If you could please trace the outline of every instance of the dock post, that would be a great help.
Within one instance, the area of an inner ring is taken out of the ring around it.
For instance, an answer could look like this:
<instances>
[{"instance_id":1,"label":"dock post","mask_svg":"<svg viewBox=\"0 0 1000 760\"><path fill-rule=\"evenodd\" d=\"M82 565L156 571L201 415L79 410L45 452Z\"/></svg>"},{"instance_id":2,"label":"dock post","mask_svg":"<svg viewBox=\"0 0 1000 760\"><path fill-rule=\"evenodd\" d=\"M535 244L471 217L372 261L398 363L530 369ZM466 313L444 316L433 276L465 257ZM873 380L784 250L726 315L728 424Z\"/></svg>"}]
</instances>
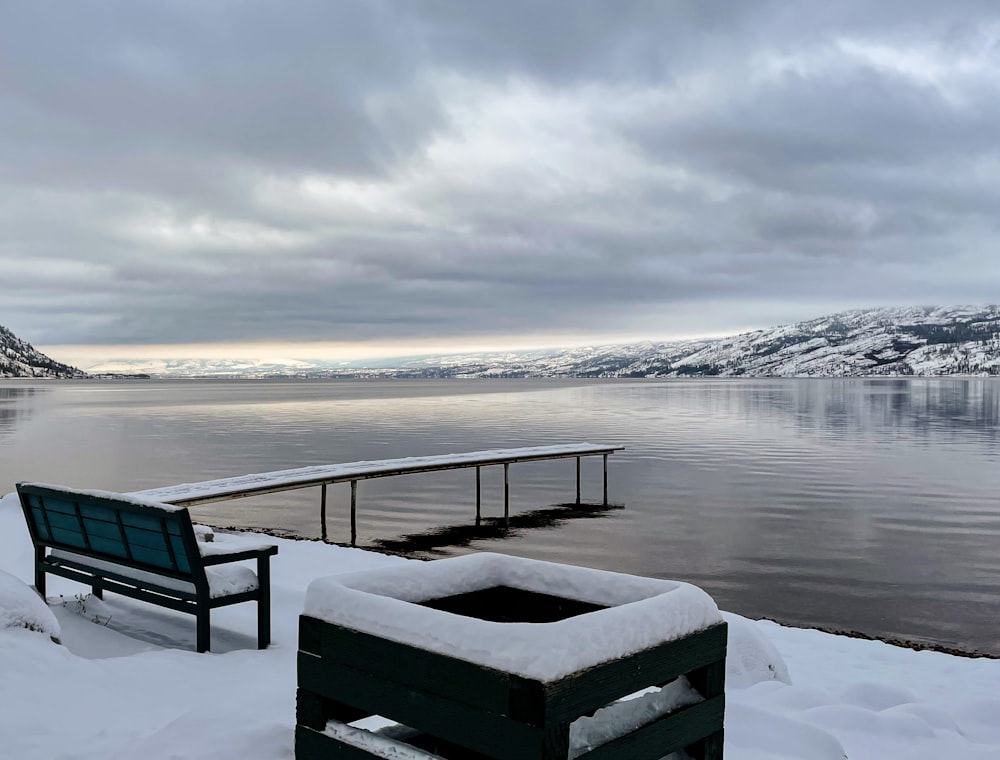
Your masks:
<instances>
[{"instance_id":1,"label":"dock post","mask_svg":"<svg viewBox=\"0 0 1000 760\"><path fill-rule=\"evenodd\" d=\"M476 466L476 526L479 527L481 523L481 466Z\"/></svg>"},{"instance_id":2,"label":"dock post","mask_svg":"<svg viewBox=\"0 0 1000 760\"><path fill-rule=\"evenodd\" d=\"M357 489L357 480L351 480L351 510L350 514L351 526L351 547L356 545L357 530L356 515Z\"/></svg>"},{"instance_id":3,"label":"dock post","mask_svg":"<svg viewBox=\"0 0 1000 760\"><path fill-rule=\"evenodd\" d=\"M581 457L577 456L576 459L576 505L580 505L581 501Z\"/></svg>"},{"instance_id":4,"label":"dock post","mask_svg":"<svg viewBox=\"0 0 1000 760\"><path fill-rule=\"evenodd\" d=\"M603 505L607 507L608 501L608 455L606 452L603 456Z\"/></svg>"},{"instance_id":5,"label":"dock post","mask_svg":"<svg viewBox=\"0 0 1000 760\"><path fill-rule=\"evenodd\" d=\"M504 514L505 528L509 528L509 463L504 463Z\"/></svg>"},{"instance_id":6,"label":"dock post","mask_svg":"<svg viewBox=\"0 0 1000 760\"><path fill-rule=\"evenodd\" d=\"M323 483L321 486L321 538L325 543L327 540L327 484Z\"/></svg>"}]
</instances>

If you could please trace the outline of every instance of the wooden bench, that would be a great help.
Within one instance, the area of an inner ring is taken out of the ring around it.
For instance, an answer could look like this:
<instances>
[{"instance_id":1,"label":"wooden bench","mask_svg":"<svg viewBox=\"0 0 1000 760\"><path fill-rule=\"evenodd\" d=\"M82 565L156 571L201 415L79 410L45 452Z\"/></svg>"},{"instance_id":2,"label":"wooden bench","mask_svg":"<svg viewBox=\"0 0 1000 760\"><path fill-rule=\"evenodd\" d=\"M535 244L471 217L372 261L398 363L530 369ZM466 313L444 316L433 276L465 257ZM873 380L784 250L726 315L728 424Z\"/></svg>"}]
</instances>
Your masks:
<instances>
[{"instance_id":1,"label":"wooden bench","mask_svg":"<svg viewBox=\"0 0 1000 760\"><path fill-rule=\"evenodd\" d=\"M35 588L44 599L46 591L46 572L89 584L97 597L102 598L105 590L196 616L197 626L197 651L204 652L210 649L210 610L247 601L258 602L258 647L264 649L270 642L270 556L277 554L278 546L262 544L228 547L224 544L199 541L186 508L108 492L84 491L32 483L18 483L17 489L35 550ZM248 567L230 563L256 559L256 574Z\"/></svg>"}]
</instances>

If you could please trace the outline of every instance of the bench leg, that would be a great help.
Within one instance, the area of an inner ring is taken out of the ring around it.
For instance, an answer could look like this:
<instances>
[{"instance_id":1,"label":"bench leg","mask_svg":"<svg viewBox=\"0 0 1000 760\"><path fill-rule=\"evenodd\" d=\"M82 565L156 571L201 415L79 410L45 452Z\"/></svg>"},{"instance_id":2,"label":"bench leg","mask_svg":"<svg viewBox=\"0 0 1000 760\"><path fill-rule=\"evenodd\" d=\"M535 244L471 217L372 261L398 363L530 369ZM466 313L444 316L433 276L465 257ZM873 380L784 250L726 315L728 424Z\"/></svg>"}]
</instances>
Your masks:
<instances>
[{"instance_id":1,"label":"bench leg","mask_svg":"<svg viewBox=\"0 0 1000 760\"><path fill-rule=\"evenodd\" d=\"M210 647L210 608L206 605L200 605L196 614L197 636L197 651L201 653L209 651Z\"/></svg>"},{"instance_id":2,"label":"bench leg","mask_svg":"<svg viewBox=\"0 0 1000 760\"><path fill-rule=\"evenodd\" d=\"M35 548L35 559L34 580L36 590L44 601L46 597L46 574L42 563L45 558L46 552L44 547L39 548Z\"/></svg>"},{"instance_id":3,"label":"bench leg","mask_svg":"<svg viewBox=\"0 0 1000 760\"><path fill-rule=\"evenodd\" d=\"M258 649L266 649L270 642L271 635L270 624L270 570L269 565L270 555L257 558L258 594Z\"/></svg>"},{"instance_id":4,"label":"bench leg","mask_svg":"<svg viewBox=\"0 0 1000 760\"><path fill-rule=\"evenodd\" d=\"M92 587L92 595L98 599L103 600L104 596L104 590L96 585Z\"/></svg>"}]
</instances>

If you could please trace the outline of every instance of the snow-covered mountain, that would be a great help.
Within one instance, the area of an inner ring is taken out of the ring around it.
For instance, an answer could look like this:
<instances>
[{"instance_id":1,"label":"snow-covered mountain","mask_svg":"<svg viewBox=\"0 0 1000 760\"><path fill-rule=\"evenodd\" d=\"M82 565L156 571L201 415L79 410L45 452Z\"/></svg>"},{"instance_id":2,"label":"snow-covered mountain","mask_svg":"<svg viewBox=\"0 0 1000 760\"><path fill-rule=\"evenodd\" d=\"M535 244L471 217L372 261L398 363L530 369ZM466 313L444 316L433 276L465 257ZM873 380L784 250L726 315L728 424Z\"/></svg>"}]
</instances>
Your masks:
<instances>
[{"instance_id":1,"label":"snow-covered mountain","mask_svg":"<svg viewBox=\"0 0 1000 760\"><path fill-rule=\"evenodd\" d=\"M573 365L567 375L600 376L842 377L883 375L896 376L936 376L958 374L1000 375L1000 306L978 306L885 308L850 311L795 324L754 331L722 339L666 344L632 358L609 347L588 361Z\"/></svg>"},{"instance_id":2,"label":"snow-covered mountain","mask_svg":"<svg viewBox=\"0 0 1000 760\"><path fill-rule=\"evenodd\" d=\"M994 375L1000 373L1000 306L887 308L850 311L805 322L746 333L715 341L692 353L685 350L662 353L656 359L655 373L668 375L767 376L790 377L814 376L835 377L884 375L901 376L936 376L958 374Z\"/></svg>"},{"instance_id":3,"label":"snow-covered mountain","mask_svg":"<svg viewBox=\"0 0 1000 760\"><path fill-rule=\"evenodd\" d=\"M318 377L667 377L689 376L764 377L936 376L958 374L1000 375L1000 306L956 306L883 308L849 311L804 322L744 333L727 338L587 347L558 350L467 354L387 360L366 364L293 359L129 361L88 368L91 372L147 373L162 376L266 377L271 376Z\"/></svg>"},{"instance_id":4,"label":"snow-covered mountain","mask_svg":"<svg viewBox=\"0 0 1000 760\"><path fill-rule=\"evenodd\" d=\"M883 308L849 311L804 322L754 331L720 339L579 348L539 356L515 355L428 359L402 366L397 373L435 374L439 376L484 377L574 376L579 377L674 377L681 376L770 377L932 376L959 374L1000 375L1000 306L955 306Z\"/></svg>"},{"instance_id":5,"label":"snow-covered mountain","mask_svg":"<svg viewBox=\"0 0 1000 760\"><path fill-rule=\"evenodd\" d=\"M0 326L0 378L9 377L29 377L40 378L45 377L56 378L83 377L84 373L78 369L55 361L36 350L28 343L18 338L7 328Z\"/></svg>"}]
</instances>

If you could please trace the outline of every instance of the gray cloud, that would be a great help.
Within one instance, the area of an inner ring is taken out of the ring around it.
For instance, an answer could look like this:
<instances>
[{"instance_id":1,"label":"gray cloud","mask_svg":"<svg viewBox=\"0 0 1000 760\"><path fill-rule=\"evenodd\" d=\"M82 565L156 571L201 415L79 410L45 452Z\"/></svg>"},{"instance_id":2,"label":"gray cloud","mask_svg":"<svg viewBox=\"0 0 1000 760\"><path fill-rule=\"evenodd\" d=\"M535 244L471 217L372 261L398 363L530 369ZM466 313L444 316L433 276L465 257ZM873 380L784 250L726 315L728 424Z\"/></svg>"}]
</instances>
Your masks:
<instances>
[{"instance_id":1,"label":"gray cloud","mask_svg":"<svg viewBox=\"0 0 1000 760\"><path fill-rule=\"evenodd\" d=\"M995 301L1000 269L991 252L1000 184L1000 21L992 2L759 2L551 0L547 2L169 2L55 3L42 1L5 7L0 41L0 321L37 343L156 343L265 340L362 340L579 333L664 335L816 316L821 310L880 304Z\"/></svg>"}]
</instances>

